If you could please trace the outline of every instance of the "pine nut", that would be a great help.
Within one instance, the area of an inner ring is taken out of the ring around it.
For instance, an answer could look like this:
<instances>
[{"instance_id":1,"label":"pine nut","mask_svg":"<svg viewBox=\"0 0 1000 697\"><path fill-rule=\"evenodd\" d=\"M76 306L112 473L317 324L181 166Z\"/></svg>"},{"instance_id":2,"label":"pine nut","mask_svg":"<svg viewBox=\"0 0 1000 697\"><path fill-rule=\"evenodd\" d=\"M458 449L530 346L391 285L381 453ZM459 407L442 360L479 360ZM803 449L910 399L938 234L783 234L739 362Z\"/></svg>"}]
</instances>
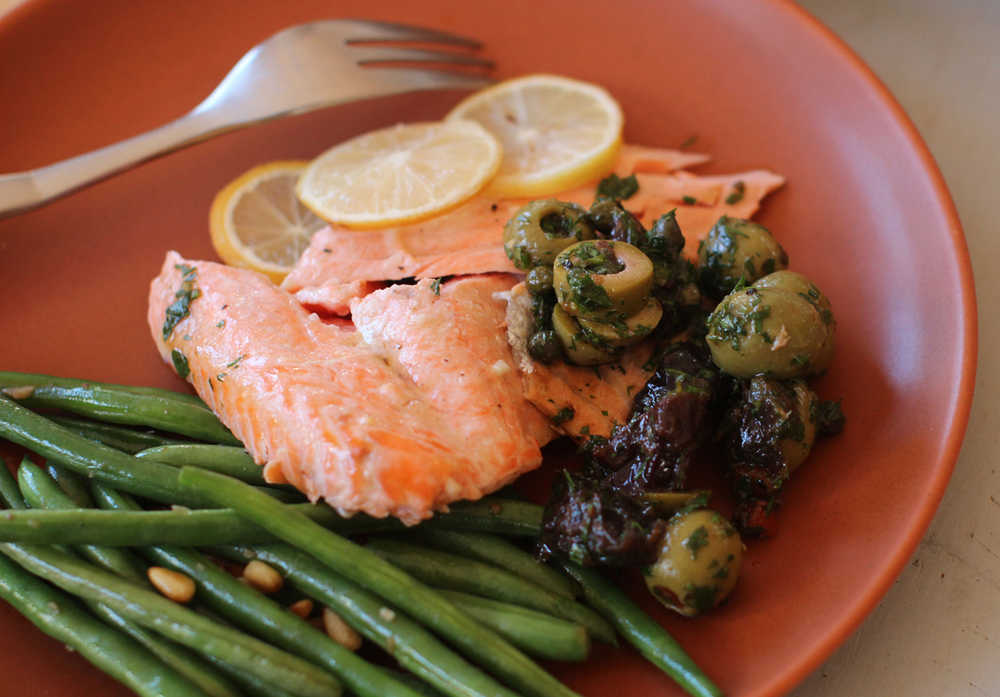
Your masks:
<instances>
[{"instance_id":1,"label":"pine nut","mask_svg":"<svg viewBox=\"0 0 1000 697\"><path fill-rule=\"evenodd\" d=\"M345 623L343 619L335 612L324 606L323 613L323 622L325 630L328 636L335 641L351 651L355 651L359 649L362 643L362 638L355 630Z\"/></svg>"},{"instance_id":2,"label":"pine nut","mask_svg":"<svg viewBox=\"0 0 1000 697\"><path fill-rule=\"evenodd\" d=\"M192 599L196 590L196 586L193 580L186 575L163 567L153 566L147 569L147 577L154 587L163 595L172 601L184 604Z\"/></svg>"},{"instance_id":3,"label":"pine nut","mask_svg":"<svg viewBox=\"0 0 1000 697\"><path fill-rule=\"evenodd\" d=\"M243 578L254 588L263 593L268 594L274 593L281 589L285 579L272 567L265 563L255 560L248 563L243 571Z\"/></svg>"},{"instance_id":4,"label":"pine nut","mask_svg":"<svg viewBox=\"0 0 1000 697\"><path fill-rule=\"evenodd\" d=\"M304 598L289 606L289 610L293 613L304 619L308 617L312 612L314 608L314 604L312 600L308 598Z\"/></svg>"}]
</instances>

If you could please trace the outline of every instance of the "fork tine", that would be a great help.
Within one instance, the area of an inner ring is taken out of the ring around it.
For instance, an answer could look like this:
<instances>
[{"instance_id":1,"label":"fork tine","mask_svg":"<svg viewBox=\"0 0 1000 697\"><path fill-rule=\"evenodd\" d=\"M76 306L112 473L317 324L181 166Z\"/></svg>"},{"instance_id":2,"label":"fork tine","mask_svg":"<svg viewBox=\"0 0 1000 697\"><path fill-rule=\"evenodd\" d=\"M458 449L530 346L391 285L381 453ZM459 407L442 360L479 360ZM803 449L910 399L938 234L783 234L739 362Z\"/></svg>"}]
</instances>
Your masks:
<instances>
[{"instance_id":1,"label":"fork tine","mask_svg":"<svg viewBox=\"0 0 1000 697\"><path fill-rule=\"evenodd\" d=\"M365 69L378 72L378 88L385 94L430 89L479 89L494 84L495 80L485 76L425 68L410 68L373 64Z\"/></svg>"},{"instance_id":2,"label":"fork tine","mask_svg":"<svg viewBox=\"0 0 1000 697\"><path fill-rule=\"evenodd\" d=\"M491 69L496 66L492 61L481 57L460 53L388 46L365 46L353 45L351 49L351 54L359 65L375 64L390 62L426 62L473 66Z\"/></svg>"},{"instance_id":3,"label":"fork tine","mask_svg":"<svg viewBox=\"0 0 1000 697\"><path fill-rule=\"evenodd\" d=\"M358 19L331 20L349 30L346 43L352 43L382 41L413 41L443 43L474 48L482 48L482 43L478 40L428 28L392 22Z\"/></svg>"}]
</instances>

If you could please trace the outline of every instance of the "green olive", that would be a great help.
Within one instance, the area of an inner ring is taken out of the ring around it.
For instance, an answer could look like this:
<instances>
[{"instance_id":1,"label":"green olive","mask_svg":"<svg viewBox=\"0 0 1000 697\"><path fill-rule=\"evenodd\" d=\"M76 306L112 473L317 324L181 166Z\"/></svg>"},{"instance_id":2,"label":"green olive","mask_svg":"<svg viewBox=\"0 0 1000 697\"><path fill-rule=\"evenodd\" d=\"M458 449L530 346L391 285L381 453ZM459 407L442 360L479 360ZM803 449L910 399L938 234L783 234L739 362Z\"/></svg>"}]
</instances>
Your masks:
<instances>
[{"instance_id":1,"label":"green olive","mask_svg":"<svg viewBox=\"0 0 1000 697\"><path fill-rule=\"evenodd\" d=\"M529 291L534 294L539 294L551 289L553 284L553 270L551 266L536 266L528 271L525 278L526 285Z\"/></svg>"},{"instance_id":2,"label":"green olive","mask_svg":"<svg viewBox=\"0 0 1000 697\"><path fill-rule=\"evenodd\" d=\"M736 585L741 567L743 547L742 541L736 529L718 512L708 509L699 509L677 514L669 520L657 561L644 570L645 582L650 591L663 605L685 616L696 616L719 605L731 592Z\"/></svg>"},{"instance_id":3,"label":"green olive","mask_svg":"<svg viewBox=\"0 0 1000 697\"><path fill-rule=\"evenodd\" d=\"M746 394L752 412L760 421L750 429L754 435L765 438L777 447L790 474L806 460L815 441L817 429L815 415L818 398L801 379L781 381L763 376L756 376L748 384ZM749 442L745 437L740 441L752 448L760 447L758 442Z\"/></svg>"},{"instance_id":4,"label":"green olive","mask_svg":"<svg viewBox=\"0 0 1000 697\"><path fill-rule=\"evenodd\" d=\"M504 248L507 255L518 269L527 271L536 266L550 266L560 252L575 242L594 238L595 234L584 209L576 204L563 202L553 199L545 199L531 202L522 207L504 226Z\"/></svg>"},{"instance_id":5,"label":"green olive","mask_svg":"<svg viewBox=\"0 0 1000 697\"><path fill-rule=\"evenodd\" d=\"M579 316L577 320L589 342L599 346L622 347L637 343L650 334L658 325L663 315L662 305L654 298L650 297L645 305L640 311L629 317L619 320L605 322Z\"/></svg>"},{"instance_id":6,"label":"green olive","mask_svg":"<svg viewBox=\"0 0 1000 697\"><path fill-rule=\"evenodd\" d=\"M569 362L579 365L595 365L614 361L619 356L616 352L590 344L584 338L584 334L577 320L567 313L560 305L556 305L552 314L552 321L553 327Z\"/></svg>"},{"instance_id":7,"label":"green olive","mask_svg":"<svg viewBox=\"0 0 1000 697\"><path fill-rule=\"evenodd\" d=\"M813 362L813 372L822 373L829 367L834 351L834 339L836 324L830 301L809 279L802 274L782 269L757 280L753 285L758 288L776 288L797 294L804 298L815 306L819 312L822 321L830 327L829 340L819 352Z\"/></svg>"},{"instance_id":8,"label":"green olive","mask_svg":"<svg viewBox=\"0 0 1000 697\"><path fill-rule=\"evenodd\" d=\"M807 376L822 371L828 363L832 344L833 325L824 322L820 309L801 295L777 288L753 286L730 293L721 301L707 320L707 340L714 362L724 373L743 378L764 374L783 379Z\"/></svg>"},{"instance_id":9,"label":"green olive","mask_svg":"<svg viewBox=\"0 0 1000 697\"><path fill-rule=\"evenodd\" d=\"M557 256L553 267L554 277L553 282L559 304L571 315L604 320L619 320L639 312L646 304L651 292L653 280L653 265L650 259L637 248L624 242L608 240L579 242L565 249Z\"/></svg>"},{"instance_id":10,"label":"green olive","mask_svg":"<svg viewBox=\"0 0 1000 697\"><path fill-rule=\"evenodd\" d=\"M788 268L788 256L781 246L766 228L752 221L724 216L719 219L699 246L698 252L699 274L702 288L711 296L717 298L730 293L742 278L747 285L775 271Z\"/></svg>"}]
</instances>

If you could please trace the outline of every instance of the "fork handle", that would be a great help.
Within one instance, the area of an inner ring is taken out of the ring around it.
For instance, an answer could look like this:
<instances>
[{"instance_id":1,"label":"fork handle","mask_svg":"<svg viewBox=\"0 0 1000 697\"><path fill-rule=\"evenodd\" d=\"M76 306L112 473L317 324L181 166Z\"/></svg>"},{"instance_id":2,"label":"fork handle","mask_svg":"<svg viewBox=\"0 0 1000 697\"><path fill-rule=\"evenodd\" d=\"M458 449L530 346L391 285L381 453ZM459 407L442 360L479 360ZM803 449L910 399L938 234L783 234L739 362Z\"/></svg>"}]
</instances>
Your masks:
<instances>
[{"instance_id":1,"label":"fork handle","mask_svg":"<svg viewBox=\"0 0 1000 697\"><path fill-rule=\"evenodd\" d=\"M202 140L237 125L219 123L210 112L196 110L160 127L109 146L29 171L0 175L0 218L17 214L45 204L88 185L157 157Z\"/></svg>"}]
</instances>

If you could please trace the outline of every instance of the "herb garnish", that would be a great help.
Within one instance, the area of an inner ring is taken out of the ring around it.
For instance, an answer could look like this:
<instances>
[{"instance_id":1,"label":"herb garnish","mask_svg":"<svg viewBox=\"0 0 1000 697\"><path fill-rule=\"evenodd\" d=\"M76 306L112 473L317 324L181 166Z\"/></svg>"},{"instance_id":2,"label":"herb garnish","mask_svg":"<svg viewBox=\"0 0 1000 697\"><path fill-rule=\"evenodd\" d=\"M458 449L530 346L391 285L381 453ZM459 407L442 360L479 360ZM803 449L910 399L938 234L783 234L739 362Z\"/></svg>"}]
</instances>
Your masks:
<instances>
[{"instance_id":1,"label":"herb garnish","mask_svg":"<svg viewBox=\"0 0 1000 697\"><path fill-rule=\"evenodd\" d=\"M167 340L178 323L188 316L191 302L198 298L201 293L194 285L197 271L195 267L182 264L178 264L174 267L182 272L182 281L181 286L175 294L175 301L168 306L165 313L165 319L162 330L163 339Z\"/></svg>"},{"instance_id":2,"label":"herb garnish","mask_svg":"<svg viewBox=\"0 0 1000 697\"><path fill-rule=\"evenodd\" d=\"M430 284L430 289L434 294L435 296L439 296L440 292L441 278L434 278Z\"/></svg>"},{"instance_id":3,"label":"herb garnish","mask_svg":"<svg viewBox=\"0 0 1000 697\"><path fill-rule=\"evenodd\" d=\"M695 529L682 543L690 552L692 560L696 559L698 554L699 550L703 548L709 544L709 534L707 529L702 525Z\"/></svg>"},{"instance_id":4,"label":"herb garnish","mask_svg":"<svg viewBox=\"0 0 1000 697\"><path fill-rule=\"evenodd\" d=\"M693 205L697 203L697 200L694 196L686 195L682 197L682 202L686 205Z\"/></svg>"},{"instance_id":5,"label":"herb garnish","mask_svg":"<svg viewBox=\"0 0 1000 697\"><path fill-rule=\"evenodd\" d=\"M725 200L726 205L733 205L739 202L744 198L745 190L745 184L742 180L738 180L733 185L733 191L729 194Z\"/></svg>"},{"instance_id":6,"label":"herb garnish","mask_svg":"<svg viewBox=\"0 0 1000 697\"><path fill-rule=\"evenodd\" d=\"M575 410L570 406L565 406L554 415L551 418L552 423L557 426L573 419L575 415Z\"/></svg>"},{"instance_id":7,"label":"herb garnish","mask_svg":"<svg viewBox=\"0 0 1000 697\"><path fill-rule=\"evenodd\" d=\"M171 359L174 367L179 377L183 379L187 378L190 373L189 361L181 350L174 348L171 353Z\"/></svg>"},{"instance_id":8,"label":"herb garnish","mask_svg":"<svg viewBox=\"0 0 1000 697\"><path fill-rule=\"evenodd\" d=\"M598 196L606 196L620 200L628 199L636 193L639 188L635 174L622 178L613 173L600 181L596 192Z\"/></svg>"}]
</instances>

